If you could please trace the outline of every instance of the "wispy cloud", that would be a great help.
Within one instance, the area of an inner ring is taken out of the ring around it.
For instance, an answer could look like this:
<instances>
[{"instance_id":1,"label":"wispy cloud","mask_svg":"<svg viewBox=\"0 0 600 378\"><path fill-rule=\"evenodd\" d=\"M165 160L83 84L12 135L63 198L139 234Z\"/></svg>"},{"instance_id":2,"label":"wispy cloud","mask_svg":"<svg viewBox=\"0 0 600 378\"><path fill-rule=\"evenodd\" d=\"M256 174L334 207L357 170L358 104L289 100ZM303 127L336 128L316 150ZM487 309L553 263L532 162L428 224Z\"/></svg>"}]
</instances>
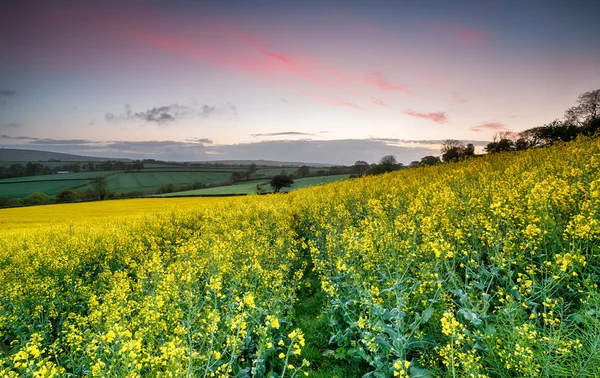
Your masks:
<instances>
[{"instance_id":1,"label":"wispy cloud","mask_svg":"<svg viewBox=\"0 0 600 378\"><path fill-rule=\"evenodd\" d=\"M206 138L189 138L185 141L192 143L197 143L201 144L210 145L214 143L214 141L210 139Z\"/></svg>"},{"instance_id":2,"label":"wispy cloud","mask_svg":"<svg viewBox=\"0 0 600 378\"><path fill-rule=\"evenodd\" d=\"M489 130L494 131L509 131L509 130L506 126L506 125L500 122L489 122L491 123L486 123L471 127L470 130L473 131L477 132Z\"/></svg>"},{"instance_id":3,"label":"wispy cloud","mask_svg":"<svg viewBox=\"0 0 600 378\"><path fill-rule=\"evenodd\" d=\"M443 139L414 140L395 138L370 138L370 140L374 140L383 142L391 144L406 145L404 144L417 145L441 145L447 140ZM486 146L490 141L474 140L461 140L462 143L467 144L471 143L475 146Z\"/></svg>"},{"instance_id":4,"label":"wispy cloud","mask_svg":"<svg viewBox=\"0 0 600 378\"><path fill-rule=\"evenodd\" d=\"M389 108L388 104L384 101L378 98L372 97L371 98L371 102L379 106Z\"/></svg>"},{"instance_id":5,"label":"wispy cloud","mask_svg":"<svg viewBox=\"0 0 600 378\"><path fill-rule=\"evenodd\" d=\"M283 136L312 136L316 134L293 131L288 131L286 132L265 133L259 133L251 134L251 136L256 137L262 137Z\"/></svg>"},{"instance_id":6,"label":"wispy cloud","mask_svg":"<svg viewBox=\"0 0 600 378\"><path fill-rule=\"evenodd\" d=\"M386 76L381 73L372 73L365 78L364 81L366 84L374 87L382 91L412 93L412 89L408 85L400 84L396 84L389 81Z\"/></svg>"},{"instance_id":7,"label":"wispy cloud","mask_svg":"<svg viewBox=\"0 0 600 378\"><path fill-rule=\"evenodd\" d=\"M449 122L448 118L445 113L441 111L437 112L423 113L417 112L410 110L406 109L401 113L414 117L429 120L438 123L443 124Z\"/></svg>"},{"instance_id":8,"label":"wispy cloud","mask_svg":"<svg viewBox=\"0 0 600 378\"><path fill-rule=\"evenodd\" d=\"M341 100L332 100L327 102L329 103L329 104L348 108L357 110L366 111L364 110L366 109L359 105L354 103Z\"/></svg>"}]
</instances>

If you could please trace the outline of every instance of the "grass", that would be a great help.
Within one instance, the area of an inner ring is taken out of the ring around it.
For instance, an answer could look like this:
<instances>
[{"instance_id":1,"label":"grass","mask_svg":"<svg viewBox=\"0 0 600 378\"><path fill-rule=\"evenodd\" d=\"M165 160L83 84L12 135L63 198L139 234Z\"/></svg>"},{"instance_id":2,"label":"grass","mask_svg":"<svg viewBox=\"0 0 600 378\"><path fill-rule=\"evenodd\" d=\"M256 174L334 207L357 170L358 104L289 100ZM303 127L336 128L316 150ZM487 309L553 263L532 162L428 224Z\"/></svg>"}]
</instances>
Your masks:
<instances>
[{"instance_id":1,"label":"grass","mask_svg":"<svg viewBox=\"0 0 600 378\"><path fill-rule=\"evenodd\" d=\"M35 192L41 192L51 196L56 195L64 189L73 187L86 182L82 180L49 180L51 181L16 183L10 183L0 184L0 196L12 198L26 197Z\"/></svg>"},{"instance_id":2,"label":"grass","mask_svg":"<svg viewBox=\"0 0 600 378\"><path fill-rule=\"evenodd\" d=\"M269 184L270 180L263 179L259 180L254 180L247 182L242 182L232 185L185 191L165 194L155 195L161 197L186 196L215 195L248 194L257 193L257 184L263 184L265 193L270 193L273 191ZM348 175L333 175L331 176L322 176L296 179L293 187L282 189L282 192L288 192L292 190L343 180L347 179Z\"/></svg>"},{"instance_id":3,"label":"grass","mask_svg":"<svg viewBox=\"0 0 600 378\"><path fill-rule=\"evenodd\" d=\"M329 344L329 337L332 332L332 328L329 324L328 315L324 312L327 298L325 293L321 288L321 281L315 272L313 264L310 260L306 267L302 281L302 288L299 292L295 308L293 321L295 325L302 329L306 342L302 356L311 362L309 376L318 378L347 377L359 377L365 375L367 368L363 366L336 359L331 349L336 347ZM310 254L306 252L308 256L309 261Z\"/></svg>"},{"instance_id":4,"label":"grass","mask_svg":"<svg viewBox=\"0 0 600 378\"><path fill-rule=\"evenodd\" d=\"M0 180L0 196L12 198L26 197L35 192L40 192L52 196L56 195L65 189L74 188L79 192L83 192L91 188L90 181L98 177L106 177L109 190L119 192L155 190L165 185L172 184L179 186L201 183L206 184L224 182L230 178L232 172L244 172L246 167L198 167L170 166L166 164L150 164L141 171L125 172L113 171L83 172L64 174L57 174L21 177ZM268 182L269 178L284 171L289 174L295 172L297 168L286 168L271 167L259 169L256 173L265 175L265 178L241 183L232 187L228 186L181 192L172 195L199 195L242 194L257 193L256 184L266 183L265 188L266 192L271 192ZM335 181L346 177L344 174L335 176L313 177L297 180L294 189ZM311 168L312 172L317 172L318 168Z\"/></svg>"}]
</instances>

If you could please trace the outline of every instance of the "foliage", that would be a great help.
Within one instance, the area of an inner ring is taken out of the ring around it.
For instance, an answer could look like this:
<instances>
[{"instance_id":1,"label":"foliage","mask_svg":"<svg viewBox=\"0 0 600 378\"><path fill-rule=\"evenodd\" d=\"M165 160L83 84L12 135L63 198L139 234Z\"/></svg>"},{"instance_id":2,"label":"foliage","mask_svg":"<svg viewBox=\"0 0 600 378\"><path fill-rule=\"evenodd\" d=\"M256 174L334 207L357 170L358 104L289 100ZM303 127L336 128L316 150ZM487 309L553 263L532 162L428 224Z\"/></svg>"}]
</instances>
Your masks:
<instances>
[{"instance_id":1,"label":"foliage","mask_svg":"<svg viewBox=\"0 0 600 378\"><path fill-rule=\"evenodd\" d=\"M74 190L70 189L65 189L60 192L57 196L57 202L62 203L67 203L74 202L77 198L77 194Z\"/></svg>"},{"instance_id":2,"label":"foliage","mask_svg":"<svg viewBox=\"0 0 600 378\"><path fill-rule=\"evenodd\" d=\"M282 188L287 187L291 187L294 183L294 181L291 176L289 176L286 174L281 174L273 177L270 182L270 186L274 189L275 192L279 192Z\"/></svg>"},{"instance_id":3,"label":"foliage","mask_svg":"<svg viewBox=\"0 0 600 378\"><path fill-rule=\"evenodd\" d=\"M473 144L468 144L465 146L461 141L449 139L444 141L441 149L442 155L442 161L447 162L457 161L474 155L474 151L475 149Z\"/></svg>"},{"instance_id":4,"label":"foliage","mask_svg":"<svg viewBox=\"0 0 600 378\"><path fill-rule=\"evenodd\" d=\"M432 156L430 155L422 158L419 163L419 166L426 166L433 165L437 164L441 162L440 158L436 156Z\"/></svg>"},{"instance_id":5,"label":"foliage","mask_svg":"<svg viewBox=\"0 0 600 378\"><path fill-rule=\"evenodd\" d=\"M21 199L21 204L28 206L36 205L40 205L47 204L51 202L51 198L45 194L43 193L35 192L28 196L28 197Z\"/></svg>"}]
</instances>

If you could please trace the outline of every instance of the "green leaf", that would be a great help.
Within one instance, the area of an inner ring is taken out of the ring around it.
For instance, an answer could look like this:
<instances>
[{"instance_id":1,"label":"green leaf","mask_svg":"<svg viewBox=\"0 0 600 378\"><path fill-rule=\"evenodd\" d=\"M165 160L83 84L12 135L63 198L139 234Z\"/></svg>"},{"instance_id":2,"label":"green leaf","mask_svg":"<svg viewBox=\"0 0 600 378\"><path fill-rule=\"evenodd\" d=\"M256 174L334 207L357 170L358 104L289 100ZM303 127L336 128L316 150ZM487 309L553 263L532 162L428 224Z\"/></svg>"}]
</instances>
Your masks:
<instances>
[{"instance_id":1,"label":"green leaf","mask_svg":"<svg viewBox=\"0 0 600 378\"><path fill-rule=\"evenodd\" d=\"M419 368L415 366L411 366L409 369L410 375L411 377L424 378L430 378L434 377L433 373L426 369Z\"/></svg>"},{"instance_id":2,"label":"green leaf","mask_svg":"<svg viewBox=\"0 0 600 378\"><path fill-rule=\"evenodd\" d=\"M422 316L422 323L427 323L432 316L434 312L434 308L430 307L423 311Z\"/></svg>"}]
</instances>

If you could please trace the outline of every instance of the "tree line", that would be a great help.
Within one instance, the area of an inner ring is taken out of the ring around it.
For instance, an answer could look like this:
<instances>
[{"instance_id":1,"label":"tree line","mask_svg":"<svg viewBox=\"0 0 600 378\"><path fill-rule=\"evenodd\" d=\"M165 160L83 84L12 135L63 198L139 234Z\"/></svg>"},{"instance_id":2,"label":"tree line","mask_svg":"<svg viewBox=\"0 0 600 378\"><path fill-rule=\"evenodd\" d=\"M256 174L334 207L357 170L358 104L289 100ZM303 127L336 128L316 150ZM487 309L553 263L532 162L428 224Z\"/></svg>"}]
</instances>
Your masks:
<instances>
[{"instance_id":1,"label":"tree line","mask_svg":"<svg viewBox=\"0 0 600 378\"><path fill-rule=\"evenodd\" d=\"M112 160L114 161L104 161L96 163L92 162L82 163L75 163L60 165L52 167L36 162L29 162L25 165L18 163L13 164L8 167L0 166L0 179L33 176L55 174L62 172L74 173L85 172L108 171L130 171L143 169L144 165L142 161L126 162Z\"/></svg>"},{"instance_id":2,"label":"tree line","mask_svg":"<svg viewBox=\"0 0 600 378\"><path fill-rule=\"evenodd\" d=\"M576 139L578 135L593 136L598 135L600 128L600 88L580 94L575 105L566 110L563 117L541 126L531 128L518 133L504 132L496 134L493 140L485 146L484 152L488 154L512 151L520 151L528 149L547 146L557 142L567 142ZM419 161L412 161L408 167L398 163L393 155L386 155L376 164L369 164L361 159L354 164L354 174L358 176L383 173L405 168L411 168L432 165L444 162L453 162L480 155L475 155L475 146L471 144L465 144L459 140L448 139L443 142L440 157L434 156L425 156Z\"/></svg>"}]
</instances>

